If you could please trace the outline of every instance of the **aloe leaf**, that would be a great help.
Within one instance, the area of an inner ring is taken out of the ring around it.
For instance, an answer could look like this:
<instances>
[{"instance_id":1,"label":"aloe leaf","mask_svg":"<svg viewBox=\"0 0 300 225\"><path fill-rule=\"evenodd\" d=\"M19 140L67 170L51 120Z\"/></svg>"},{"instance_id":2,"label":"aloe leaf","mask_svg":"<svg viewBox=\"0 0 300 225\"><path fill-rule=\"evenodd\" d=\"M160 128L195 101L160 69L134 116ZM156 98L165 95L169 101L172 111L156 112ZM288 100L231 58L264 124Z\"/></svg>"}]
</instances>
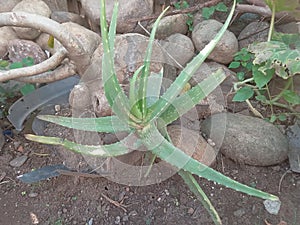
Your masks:
<instances>
[{"instance_id":1,"label":"aloe leaf","mask_svg":"<svg viewBox=\"0 0 300 225\"><path fill-rule=\"evenodd\" d=\"M226 77L225 72L221 69L215 72L205 79L200 83L188 91L176 98L170 106L164 111L160 117L164 122L166 125L169 124L174 121L179 117L190 110L192 108L208 95L219 85L223 82Z\"/></svg>"},{"instance_id":2,"label":"aloe leaf","mask_svg":"<svg viewBox=\"0 0 300 225\"><path fill-rule=\"evenodd\" d=\"M110 49L113 62L114 65L114 46L116 34L117 20L117 16L118 12L119 2L117 1L115 1L111 22L110 24L108 36L109 44Z\"/></svg>"},{"instance_id":3,"label":"aloe leaf","mask_svg":"<svg viewBox=\"0 0 300 225\"><path fill-rule=\"evenodd\" d=\"M144 61L144 65L141 76L139 86L138 95L139 99L141 102L141 111L143 116L145 116L147 108L147 100L146 96L147 88L147 80L150 73L150 64L153 46L153 43L155 38L155 34L158 26L161 19L165 13L169 8L168 6L159 16L155 22L152 29L150 36L149 41L146 52Z\"/></svg>"},{"instance_id":4,"label":"aloe leaf","mask_svg":"<svg viewBox=\"0 0 300 225\"><path fill-rule=\"evenodd\" d=\"M179 170L178 174L179 174L190 189L200 201L202 205L203 205L210 215L212 219L216 225L221 225L222 223L220 218L216 210L213 206L209 199L196 180L191 173L187 172L183 170Z\"/></svg>"},{"instance_id":5,"label":"aloe leaf","mask_svg":"<svg viewBox=\"0 0 300 225\"><path fill-rule=\"evenodd\" d=\"M130 117L132 121L133 120L138 121L135 117L130 114L129 101L118 82L114 66L114 54L113 56L114 49L114 45L110 46L111 43L114 39L115 31L111 31L109 38L108 34L106 18L105 1L101 0L101 10L100 19L102 40L104 52L102 62L102 81L104 85L104 89L105 95L113 111L122 121L127 122ZM117 14L117 8L119 4L115 3L113 14ZM116 23L116 19L112 19L112 23ZM116 25L111 25L112 29ZM116 18L116 15L113 15L113 18Z\"/></svg>"},{"instance_id":6,"label":"aloe leaf","mask_svg":"<svg viewBox=\"0 0 300 225\"><path fill-rule=\"evenodd\" d=\"M46 121L50 122L66 127L79 130L90 131L101 132L112 133L126 131L130 132L130 127L125 124L117 117L116 116L112 116L96 118L81 118L67 117L48 115L40 115L36 118Z\"/></svg>"},{"instance_id":7,"label":"aloe leaf","mask_svg":"<svg viewBox=\"0 0 300 225\"><path fill-rule=\"evenodd\" d=\"M144 65L143 65L137 69L134 73L132 79L131 78L130 83L129 100L131 109L131 113L137 117L138 118L142 118L142 115L139 108L138 107L137 103L139 99L135 97L137 97L136 91L137 83L138 76L144 67Z\"/></svg>"},{"instance_id":8,"label":"aloe leaf","mask_svg":"<svg viewBox=\"0 0 300 225\"><path fill-rule=\"evenodd\" d=\"M138 139L132 144L132 141L129 141L129 138L133 137L130 135L121 141L113 144L107 145L84 145L78 144L62 138L55 137L39 136L30 134L26 134L25 137L29 140L45 144L58 145L62 146L76 153L78 153L91 156L100 157L111 157L118 156L130 153L132 150L130 149L135 149L139 147L141 143ZM130 147L129 149L129 145L126 144L126 142L130 142Z\"/></svg>"},{"instance_id":9,"label":"aloe leaf","mask_svg":"<svg viewBox=\"0 0 300 225\"><path fill-rule=\"evenodd\" d=\"M178 168L191 173L215 182L219 184L238 191L254 196L264 199L272 200L273 201L278 200L278 197L240 183L220 173L192 158L186 154L181 150L177 148L169 142L162 136L154 125L150 124L150 125L144 128L139 134L142 138L144 144L152 153L156 155L163 160Z\"/></svg>"},{"instance_id":10,"label":"aloe leaf","mask_svg":"<svg viewBox=\"0 0 300 225\"><path fill-rule=\"evenodd\" d=\"M236 0L234 0L233 6L227 19L222 27L214 39L210 43L205 46L203 50L189 63L187 65L182 71L176 79L163 95L157 102L157 103L150 107L151 114L147 117L146 121L149 122L161 115L169 106L173 101L180 93L183 88L197 70L212 51L217 44L221 39L223 35L227 29L233 16L236 3Z\"/></svg>"}]
</instances>

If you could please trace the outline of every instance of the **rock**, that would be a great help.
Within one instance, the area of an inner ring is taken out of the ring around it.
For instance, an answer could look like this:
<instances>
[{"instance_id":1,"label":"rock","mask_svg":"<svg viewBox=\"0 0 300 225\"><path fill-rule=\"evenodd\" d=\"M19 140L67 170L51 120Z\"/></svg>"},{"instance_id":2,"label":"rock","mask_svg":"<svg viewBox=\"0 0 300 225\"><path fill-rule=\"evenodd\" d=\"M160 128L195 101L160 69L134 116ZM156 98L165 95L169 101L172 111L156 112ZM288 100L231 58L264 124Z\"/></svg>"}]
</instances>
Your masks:
<instances>
[{"instance_id":1,"label":"rock","mask_svg":"<svg viewBox=\"0 0 300 225\"><path fill-rule=\"evenodd\" d=\"M3 26L5 27L0 27L0 58L3 58L7 53L7 48L9 41L13 40L18 38L15 32L14 31L11 27Z\"/></svg>"},{"instance_id":2,"label":"rock","mask_svg":"<svg viewBox=\"0 0 300 225\"><path fill-rule=\"evenodd\" d=\"M47 17L50 17L51 13L51 11L49 7L48 7L46 3L40 0L23 0L15 6L12 11L15 12L24 12L31 13ZM40 32L40 31L36 29L30 28L13 27L17 34L20 39L27 39L32 40L39 36Z\"/></svg>"},{"instance_id":3,"label":"rock","mask_svg":"<svg viewBox=\"0 0 300 225\"><path fill-rule=\"evenodd\" d=\"M229 64L233 59L234 54L238 51L238 42L234 34L227 30L224 34L222 38L218 43L213 51L207 58L223 64ZM192 39L197 50L201 51L216 35L223 25L223 24L215 20L210 19L201 22L194 27L192 34Z\"/></svg>"},{"instance_id":4,"label":"rock","mask_svg":"<svg viewBox=\"0 0 300 225\"><path fill-rule=\"evenodd\" d=\"M235 73L230 70L225 66L221 64L214 62L207 62L209 63L204 62L192 77L192 78L189 82L193 87L215 72L219 69L221 69L225 72L226 78L220 85L219 87L209 94L209 96L200 102L197 107L199 118L207 117L212 114L223 112L225 108L234 108L236 104L243 104L239 103L232 102L233 95L232 90L233 85L237 80ZM207 106L207 109L203 109L203 106ZM205 115L202 114L205 113Z\"/></svg>"},{"instance_id":5,"label":"rock","mask_svg":"<svg viewBox=\"0 0 300 225\"><path fill-rule=\"evenodd\" d=\"M249 24L243 29L238 37L239 45L239 49L246 48L251 44L254 42L262 42L267 41L268 33L270 25L268 22L253 22Z\"/></svg>"},{"instance_id":6,"label":"rock","mask_svg":"<svg viewBox=\"0 0 300 225\"><path fill-rule=\"evenodd\" d=\"M226 113L221 113L213 115L202 123L201 130L215 142L217 148L221 148L221 152L226 156L237 162L257 166L269 166L278 164L287 159L288 149L288 143L287 139L279 130L275 125L258 118L238 114Z\"/></svg>"},{"instance_id":7,"label":"rock","mask_svg":"<svg viewBox=\"0 0 300 225\"><path fill-rule=\"evenodd\" d=\"M3 131L0 127L0 152L5 142L4 135L3 136Z\"/></svg>"},{"instance_id":8,"label":"rock","mask_svg":"<svg viewBox=\"0 0 300 225\"><path fill-rule=\"evenodd\" d=\"M171 125L167 127L168 133L174 145L178 148L182 150L187 154L191 156L196 160L204 164L209 166L210 165L214 162L216 157L216 153L215 151L206 141L200 134L199 132L192 130L190 130L178 125Z\"/></svg>"},{"instance_id":9,"label":"rock","mask_svg":"<svg viewBox=\"0 0 300 225\"><path fill-rule=\"evenodd\" d=\"M276 30L279 32L291 34L295 33L293 34L295 34L299 33L298 26L299 28L299 23L295 22L290 22L290 23L278 25L279 26L275 26Z\"/></svg>"},{"instance_id":10,"label":"rock","mask_svg":"<svg viewBox=\"0 0 300 225\"><path fill-rule=\"evenodd\" d=\"M167 52L167 53L171 55L173 59L174 59L182 66L184 66L193 58L194 54L194 47L193 43L190 38L182 34L178 33L176 33L166 38L165 42L163 42L163 46ZM174 64L173 60L170 64Z\"/></svg>"},{"instance_id":11,"label":"rock","mask_svg":"<svg viewBox=\"0 0 300 225\"><path fill-rule=\"evenodd\" d=\"M243 208L239 209L233 212L233 215L236 217L241 217L246 213L245 210L246 209L241 209Z\"/></svg>"},{"instance_id":12,"label":"rock","mask_svg":"<svg viewBox=\"0 0 300 225\"><path fill-rule=\"evenodd\" d=\"M149 38L145 36L139 34L131 33L121 35L117 35L115 43L115 68L117 76L118 81L124 84L124 88L126 89L129 79L133 74L143 63L145 52L147 48ZM100 45L95 51L93 55L91 64L82 78L82 82L86 85L89 91L94 109L98 117L99 116L106 116L111 114L111 109L106 100L102 86L102 75L101 67L102 63L103 47L104 46ZM157 72L161 71L163 59L164 61L163 55L159 46L154 44L152 57L151 60L155 62L150 66L150 71ZM80 96L80 92L78 92L76 96Z\"/></svg>"},{"instance_id":13,"label":"rock","mask_svg":"<svg viewBox=\"0 0 300 225\"><path fill-rule=\"evenodd\" d=\"M22 0L8 0L10 1L4 0L0 0L0 5L1 5L0 9L0 13L5 12L9 12Z\"/></svg>"},{"instance_id":14,"label":"rock","mask_svg":"<svg viewBox=\"0 0 300 225\"><path fill-rule=\"evenodd\" d=\"M158 28L157 26L156 37L158 39L164 39L173 34L178 33L182 34L186 34L188 30L188 26L186 23L187 19L187 15L183 14L176 14L178 15L174 15L163 17L159 23ZM151 30L153 26L153 25L154 24L150 25L148 29Z\"/></svg>"},{"instance_id":15,"label":"rock","mask_svg":"<svg viewBox=\"0 0 300 225\"><path fill-rule=\"evenodd\" d=\"M298 122L293 125L288 127L287 130L287 136L289 143L289 152L288 157L289 155L289 161L291 170L295 172L300 173L300 160L299 162L300 156L300 122L298 119Z\"/></svg>"},{"instance_id":16,"label":"rock","mask_svg":"<svg viewBox=\"0 0 300 225\"><path fill-rule=\"evenodd\" d=\"M137 23L129 23L128 21L129 19L138 18L151 15L153 11L154 0L130 0L132 1L124 0L119 0L119 10L118 14L117 33L125 33L133 31L133 30ZM100 0L81 0L81 4L84 11L91 25L92 30L99 31L100 21ZM114 2L114 1L106 1L106 7L107 19L110 23Z\"/></svg>"},{"instance_id":17,"label":"rock","mask_svg":"<svg viewBox=\"0 0 300 225\"><path fill-rule=\"evenodd\" d=\"M269 213L274 215L278 215L281 205L281 202L280 201L276 201L266 200L262 203L264 203L265 208Z\"/></svg>"},{"instance_id":18,"label":"rock","mask_svg":"<svg viewBox=\"0 0 300 225\"><path fill-rule=\"evenodd\" d=\"M101 37L96 33L82 26L72 22L67 22L62 24L66 29L69 32L73 35L78 38L85 50L90 56L91 57L99 45L101 41ZM49 35L44 33L43 33L36 39L36 43L38 43L42 48L47 50L53 54L59 49L62 47L61 43L55 39L54 42L54 48L49 48L48 43Z\"/></svg>"},{"instance_id":19,"label":"rock","mask_svg":"<svg viewBox=\"0 0 300 225\"><path fill-rule=\"evenodd\" d=\"M9 162L9 165L13 167L20 167L25 163L28 158L26 155L25 155L18 157L14 159Z\"/></svg>"},{"instance_id":20,"label":"rock","mask_svg":"<svg viewBox=\"0 0 300 225\"><path fill-rule=\"evenodd\" d=\"M26 58L26 57L30 57L34 59L34 64L38 64L47 59L47 57L46 53L42 50L40 46L34 42L29 40L25 40L15 39L17 40L10 41L8 47L9 59L13 62L19 62Z\"/></svg>"},{"instance_id":21,"label":"rock","mask_svg":"<svg viewBox=\"0 0 300 225\"><path fill-rule=\"evenodd\" d=\"M70 11L68 9L68 0L43 0L48 6L49 7L51 11L64 11L66 12Z\"/></svg>"},{"instance_id":22,"label":"rock","mask_svg":"<svg viewBox=\"0 0 300 225\"><path fill-rule=\"evenodd\" d=\"M88 28L89 28L89 26L86 19L81 16L77 14L63 11L53 11L50 18L54 20L59 23L61 23L72 22L85 27Z\"/></svg>"}]
</instances>

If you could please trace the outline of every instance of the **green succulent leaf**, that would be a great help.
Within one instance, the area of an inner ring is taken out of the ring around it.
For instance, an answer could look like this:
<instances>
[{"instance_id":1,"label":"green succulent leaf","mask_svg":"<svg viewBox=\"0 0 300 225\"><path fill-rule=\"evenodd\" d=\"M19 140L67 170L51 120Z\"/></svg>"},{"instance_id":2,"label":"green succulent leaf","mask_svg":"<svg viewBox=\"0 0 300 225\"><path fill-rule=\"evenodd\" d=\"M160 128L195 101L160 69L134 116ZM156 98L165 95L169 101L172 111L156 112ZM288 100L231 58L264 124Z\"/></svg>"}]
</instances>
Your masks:
<instances>
[{"instance_id":1,"label":"green succulent leaf","mask_svg":"<svg viewBox=\"0 0 300 225\"><path fill-rule=\"evenodd\" d=\"M191 173L192 174L205 178L209 180L225 186L232 189L254 196L264 199L268 199L273 201L278 200L278 197L264 192L240 183L222 174L207 166L192 158L166 140L159 132L154 125L151 124L143 129L143 131L139 133L141 136L143 142L148 149L149 150L163 160L178 168Z\"/></svg>"},{"instance_id":2,"label":"green succulent leaf","mask_svg":"<svg viewBox=\"0 0 300 225\"><path fill-rule=\"evenodd\" d=\"M40 136L28 134L24 136L29 140L45 144L58 145L62 146L76 153L78 153L91 156L100 157L111 157L118 156L130 153L132 150L130 149L135 149L139 147L142 143L136 139L133 143L132 138L133 134L132 134L128 136L123 140L119 142L113 144L107 145L83 145L76 143L70 141L62 138L54 137Z\"/></svg>"},{"instance_id":3,"label":"green succulent leaf","mask_svg":"<svg viewBox=\"0 0 300 225\"><path fill-rule=\"evenodd\" d=\"M82 130L87 131L103 132L108 133L112 133L125 131L129 132L131 130L129 126L122 122L118 117L114 116L103 117L97 118L83 118L67 117L48 115L40 115L36 118L49 122L50 122L66 127L74 129Z\"/></svg>"},{"instance_id":4,"label":"green succulent leaf","mask_svg":"<svg viewBox=\"0 0 300 225\"><path fill-rule=\"evenodd\" d=\"M110 44L114 43L115 33L118 2L115 2L114 7L112 19L110 26L110 33L108 34L106 18L105 1L101 0L101 10L100 19L102 40L104 52L102 60L102 80L104 85L104 89L105 95L113 111L123 122L127 122L132 121L138 122L139 120L134 116L130 113L130 109L129 100L126 96L118 82L115 70L114 63L114 45Z\"/></svg>"},{"instance_id":5,"label":"green succulent leaf","mask_svg":"<svg viewBox=\"0 0 300 225\"><path fill-rule=\"evenodd\" d=\"M216 36L210 43L205 46L203 50L195 57L193 59L189 64L184 68L176 79L167 90L155 104L151 108L150 106L150 111L149 115L146 120L147 123L160 116L170 105L173 101L180 93L192 76L197 70L208 56L212 52L214 48L221 39L223 35L227 29L233 16L234 11L236 3L236 1L234 1L232 8L228 17L224 24Z\"/></svg>"},{"instance_id":6,"label":"green succulent leaf","mask_svg":"<svg viewBox=\"0 0 300 225\"><path fill-rule=\"evenodd\" d=\"M179 170L178 174L179 174L190 189L200 201L209 213L211 217L215 224L220 225L222 224L221 220L216 210L213 206L209 199L196 180L191 173L187 172L183 170Z\"/></svg>"},{"instance_id":7,"label":"green succulent leaf","mask_svg":"<svg viewBox=\"0 0 300 225\"><path fill-rule=\"evenodd\" d=\"M247 86L243 87L238 90L233 98L233 101L240 102L242 102L250 98L254 95L254 93L253 89Z\"/></svg>"},{"instance_id":8,"label":"green succulent leaf","mask_svg":"<svg viewBox=\"0 0 300 225\"><path fill-rule=\"evenodd\" d=\"M174 121L182 115L187 112L207 96L225 80L226 76L225 72L221 69L220 69L215 72L209 76L197 85L183 94L176 98L173 102L168 108L160 117L160 118L165 124L169 124Z\"/></svg>"},{"instance_id":9,"label":"green succulent leaf","mask_svg":"<svg viewBox=\"0 0 300 225\"><path fill-rule=\"evenodd\" d=\"M150 67L151 57L155 35L158 26L161 19L165 13L169 8L168 6L160 15L155 22L152 29L149 40L144 61L144 66L142 70L141 76L139 80L140 84L139 82L138 88L139 86L138 95L139 100L141 103L141 112L143 117L145 117L147 112L147 100L146 96L147 92L147 85L148 77L150 73Z\"/></svg>"}]
</instances>

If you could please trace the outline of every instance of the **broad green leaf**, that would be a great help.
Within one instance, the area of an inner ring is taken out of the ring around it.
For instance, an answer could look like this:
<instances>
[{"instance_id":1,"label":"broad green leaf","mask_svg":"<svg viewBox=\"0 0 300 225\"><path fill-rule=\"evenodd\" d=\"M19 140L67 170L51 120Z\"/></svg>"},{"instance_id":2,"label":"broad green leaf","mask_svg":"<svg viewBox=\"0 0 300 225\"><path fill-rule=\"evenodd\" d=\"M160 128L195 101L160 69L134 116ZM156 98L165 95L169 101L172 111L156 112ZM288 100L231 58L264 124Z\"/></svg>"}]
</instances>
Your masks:
<instances>
[{"instance_id":1,"label":"broad green leaf","mask_svg":"<svg viewBox=\"0 0 300 225\"><path fill-rule=\"evenodd\" d=\"M15 63L11 63L9 66L9 69L14 69L23 68L24 67L22 62L13 62Z\"/></svg>"},{"instance_id":2,"label":"broad green leaf","mask_svg":"<svg viewBox=\"0 0 300 225\"><path fill-rule=\"evenodd\" d=\"M35 90L35 86L32 84L26 84L20 88L20 91L23 96L24 96L34 91Z\"/></svg>"},{"instance_id":3,"label":"broad green leaf","mask_svg":"<svg viewBox=\"0 0 300 225\"><path fill-rule=\"evenodd\" d=\"M236 68L240 67L241 63L237 61L234 61L230 63L228 67L228 68L232 69L236 69Z\"/></svg>"},{"instance_id":4,"label":"broad green leaf","mask_svg":"<svg viewBox=\"0 0 300 225\"><path fill-rule=\"evenodd\" d=\"M192 174L205 178L209 180L225 186L232 189L254 196L265 199L274 200L278 200L278 197L261 191L256 189L240 183L224 175L192 158L166 140L159 132L154 125L151 124L143 129L139 134L141 135L143 142L148 149L154 154L163 160L178 168L191 173Z\"/></svg>"},{"instance_id":5,"label":"broad green leaf","mask_svg":"<svg viewBox=\"0 0 300 225\"><path fill-rule=\"evenodd\" d=\"M265 86L265 85L269 83L269 82L273 77L274 73L274 69L270 69L264 72L267 74L263 74L260 70L259 72L259 67L258 65L254 65L252 68L253 77L257 87L260 89Z\"/></svg>"},{"instance_id":6,"label":"broad green leaf","mask_svg":"<svg viewBox=\"0 0 300 225\"><path fill-rule=\"evenodd\" d=\"M286 121L287 117L285 114L281 114L279 115L278 116L278 120L283 121L281 122Z\"/></svg>"},{"instance_id":7,"label":"broad green leaf","mask_svg":"<svg viewBox=\"0 0 300 225\"><path fill-rule=\"evenodd\" d=\"M206 7L202 8L202 16L204 19L208 19L214 14L215 10L215 6L210 6L212 7Z\"/></svg>"},{"instance_id":8,"label":"broad green leaf","mask_svg":"<svg viewBox=\"0 0 300 225\"><path fill-rule=\"evenodd\" d=\"M300 97L296 92L289 90L284 90L283 93L283 98L289 103L295 105L300 104Z\"/></svg>"},{"instance_id":9,"label":"broad green leaf","mask_svg":"<svg viewBox=\"0 0 300 225\"><path fill-rule=\"evenodd\" d=\"M245 73L243 72L237 72L237 74L236 75L239 81L243 81L245 78Z\"/></svg>"},{"instance_id":10,"label":"broad green leaf","mask_svg":"<svg viewBox=\"0 0 300 225\"><path fill-rule=\"evenodd\" d=\"M262 95L258 95L254 98L257 100L263 103L267 103L267 99L266 96Z\"/></svg>"},{"instance_id":11,"label":"broad green leaf","mask_svg":"<svg viewBox=\"0 0 300 225\"><path fill-rule=\"evenodd\" d=\"M132 141L128 141L133 137L130 135L123 140L119 142L113 144L107 145L101 145L97 146L93 145L83 145L72 142L62 138L54 137L39 136L35 135L27 134L24 136L29 140L45 144L58 145L62 146L76 153L78 153L91 156L100 157L111 157L118 156L130 153L132 151L131 149L135 149L139 147L141 143L138 139L132 144ZM132 146L130 150L128 143L126 142L130 142L131 146Z\"/></svg>"},{"instance_id":12,"label":"broad green leaf","mask_svg":"<svg viewBox=\"0 0 300 225\"><path fill-rule=\"evenodd\" d=\"M217 4L215 9L218 11L223 12L227 12L228 11L228 7L222 2L221 2Z\"/></svg>"},{"instance_id":13,"label":"broad green leaf","mask_svg":"<svg viewBox=\"0 0 300 225\"><path fill-rule=\"evenodd\" d=\"M300 49L291 49L289 45L279 41L271 41L269 42L262 42L255 44L249 45L249 50L255 54L255 59L253 60L253 64L259 65L259 69L262 73L266 74L269 69L275 69L275 73L282 78L286 79L296 74L300 73Z\"/></svg>"},{"instance_id":14,"label":"broad green leaf","mask_svg":"<svg viewBox=\"0 0 300 225\"><path fill-rule=\"evenodd\" d=\"M292 49L298 48L299 50L300 46L300 35L299 33L291 34L277 32L274 32L273 36L272 34L272 41L277 41L282 42L288 46Z\"/></svg>"},{"instance_id":15,"label":"broad green leaf","mask_svg":"<svg viewBox=\"0 0 300 225\"><path fill-rule=\"evenodd\" d=\"M1 58L0 63L0 67L3 67L4 68L8 66L9 64L10 63L6 60L2 60Z\"/></svg>"},{"instance_id":16,"label":"broad green leaf","mask_svg":"<svg viewBox=\"0 0 300 225\"><path fill-rule=\"evenodd\" d=\"M238 90L233 98L233 101L240 102L242 102L250 98L254 95L254 91L250 87L246 86Z\"/></svg>"},{"instance_id":17,"label":"broad green leaf","mask_svg":"<svg viewBox=\"0 0 300 225\"><path fill-rule=\"evenodd\" d=\"M276 115L273 114L273 116L272 114L269 120L270 123L274 123L275 122L277 118Z\"/></svg>"},{"instance_id":18,"label":"broad green leaf","mask_svg":"<svg viewBox=\"0 0 300 225\"><path fill-rule=\"evenodd\" d=\"M200 83L175 99L172 104L168 107L166 111L164 111L160 117L162 121L164 121L165 124L169 124L174 121L182 115L187 112L207 96L225 80L226 76L225 72L221 69L215 72L209 76Z\"/></svg>"},{"instance_id":19,"label":"broad green leaf","mask_svg":"<svg viewBox=\"0 0 300 225\"><path fill-rule=\"evenodd\" d=\"M22 58L22 63L24 67L29 66L35 65L34 64L34 59L31 57L27 57L23 59Z\"/></svg>"},{"instance_id":20,"label":"broad green leaf","mask_svg":"<svg viewBox=\"0 0 300 225\"><path fill-rule=\"evenodd\" d=\"M148 115L146 122L151 121L161 115L169 106L173 101L180 93L183 88L193 75L198 69L220 40L227 29L233 16L236 3L235 0L234 1L231 11L224 24L214 39L210 43L205 46L203 50L189 63L187 65L181 72L176 79L167 90L161 97L150 109L151 114Z\"/></svg>"},{"instance_id":21,"label":"broad green leaf","mask_svg":"<svg viewBox=\"0 0 300 225\"><path fill-rule=\"evenodd\" d=\"M196 180L191 173L187 172L183 170L179 170L178 174L179 174L188 186L190 189L200 201L202 205L203 205L210 215L215 224L220 225L222 224L221 220L216 210L213 206L209 199Z\"/></svg>"},{"instance_id":22,"label":"broad green leaf","mask_svg":"<svg viewBox=\"0 0 300 225\"><path fill-rule=\"evenodd\" d=\"M37 118L45 121L50 122L66 127L74 129L82 130L87 131L103 132L108 133L120 132L125 131L129 132L130 128L125 124L117 117L116 116L112 116L96 118L81 118L67 117L48 115L38 115Z\"/></svg>"}]
</instances>

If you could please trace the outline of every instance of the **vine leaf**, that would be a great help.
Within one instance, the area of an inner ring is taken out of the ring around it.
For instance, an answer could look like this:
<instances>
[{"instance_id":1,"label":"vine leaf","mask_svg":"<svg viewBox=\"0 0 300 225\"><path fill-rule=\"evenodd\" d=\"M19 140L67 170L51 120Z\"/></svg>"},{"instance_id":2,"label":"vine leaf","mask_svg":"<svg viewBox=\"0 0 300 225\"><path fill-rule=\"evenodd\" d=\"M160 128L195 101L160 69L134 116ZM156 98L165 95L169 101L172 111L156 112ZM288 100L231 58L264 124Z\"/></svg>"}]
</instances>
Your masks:
<instances>
[{"instance_id":1,"label":"vine leaf","mask_svg":"<svg viewBox=\"0 0 300 225\"><path fill-rule=\"evenodd\" d=\"M300 49L293 49L288 45L280 41L271 41L269 42L262 42L250 45L249 47L249 51L255 54L255 58L253 61L253 65L260 65L259 71L260 71L267 76L267 71L271 69L275 69L275 73L281 78L286 79L300 72Z\"/></svg>"},{"instance_id":2,"label":"vine leaf","mask_svg":"<svg viewBox=\"0 0 300 225\"><path fill-rule=\"evenodd\" d=\"M247 86L245 86L238 90L233 98L233 101L240 102L242 102L250 98L254 95L254 93L253 89Z\"/></svg>"}]
</instances>

